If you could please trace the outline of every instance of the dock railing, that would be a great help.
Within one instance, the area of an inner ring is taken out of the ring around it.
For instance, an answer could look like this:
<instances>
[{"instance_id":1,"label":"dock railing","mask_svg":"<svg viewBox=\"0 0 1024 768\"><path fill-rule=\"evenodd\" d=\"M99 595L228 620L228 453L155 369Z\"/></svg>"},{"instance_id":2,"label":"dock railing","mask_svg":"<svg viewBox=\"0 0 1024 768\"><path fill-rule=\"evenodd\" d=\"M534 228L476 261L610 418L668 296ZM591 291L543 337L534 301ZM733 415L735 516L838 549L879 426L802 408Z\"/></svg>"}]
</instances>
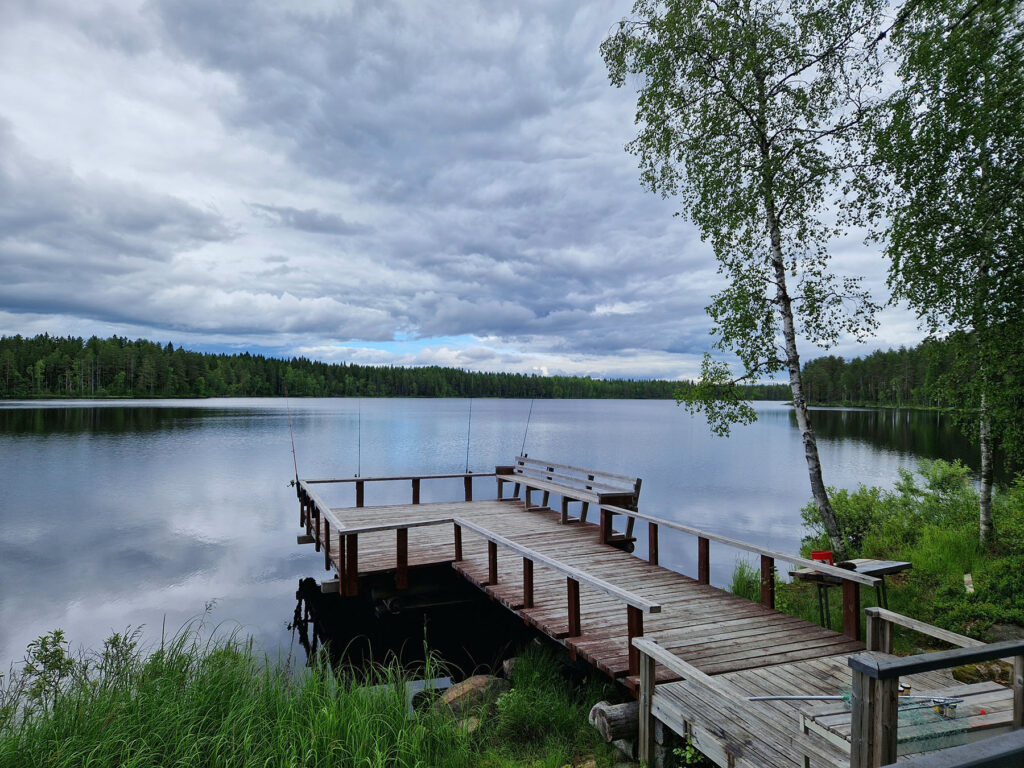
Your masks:
<instances>
[{"instance_id":1,"label":"dock railing","mask_svg":"<svg viewBox=\"0 0 1024 768\"><path fill-rule=\"evenodd\" d=\"M710 542L713 541L760 555L760 573L761 603L770 608L775 608L775 582L774 573L776 560L804 567L808 567L840 579L842 584L843 610L843 633L853 639L859 639L861 624L861 605L859 588L861 584L876 587L881 583L881 579L801 557L772 550L740 540L706 531L680 523L616 506L601 505L602 513L625 516L632 519L646 522L648 526L648 560L653 564L659 564L659 532L662 527L696 536L698 546L697 581L707 585L710 581Z\"/></svg>"},{"instance_id":2,"label":"dock railing","mask_svg":"<svg viewBox=\"0 0 1024 768\"><path fill-rule=\"evenodd\" d=\"M901 676L944 669L1009 657L1013 658L1013 703L1012 730L1020 729L1024 723L1024 640L1011 640L967 648L962 648L904 657L881 658L870 653L852 655L847 662L853 671L851 698L851 768L877 768L897 762L898 683Z\"/></svg>"},{"instance_id":3,"label":"dock railing","mask_svg":"<svg viewBox=\"0 0 1024 768\"><path fill-rule=\"evenodd\" d=\"M494 473L465 473L449 475L432 475L326 480L299 480L297 492L301 503L301 523L318 550L324 549L325 569L331 570L331 529L339 535L340 551L336 554L341 594L351 596L358 592L358 535L394 530L396 534L396 588L403 589L408 586L408 531L412 528L449 524L453 526L454 542L453 562L463 561L463 529L468 530L485 539L488 547L488 578L485 586L498 585L498 547L521 555L523 564L523 584L522 607L528 609L534 607L534 565L541 565L566 576L568 638L578 637L583 633L580 602L580 586L584 585L625 602L630 674L639 674L639 656L631 641L643 635L643 615L661 612L661 605L551 557L506 538L472 522L456 516L354 527L346 525L310 486L319 483L340 482L413 481L413 504L419 504L418 480L465 478L466 501L472 501L471 480L476 477L494 476ZM362 506L362 498L357 489L357 506Z\"/></svg>"}]
</instances>

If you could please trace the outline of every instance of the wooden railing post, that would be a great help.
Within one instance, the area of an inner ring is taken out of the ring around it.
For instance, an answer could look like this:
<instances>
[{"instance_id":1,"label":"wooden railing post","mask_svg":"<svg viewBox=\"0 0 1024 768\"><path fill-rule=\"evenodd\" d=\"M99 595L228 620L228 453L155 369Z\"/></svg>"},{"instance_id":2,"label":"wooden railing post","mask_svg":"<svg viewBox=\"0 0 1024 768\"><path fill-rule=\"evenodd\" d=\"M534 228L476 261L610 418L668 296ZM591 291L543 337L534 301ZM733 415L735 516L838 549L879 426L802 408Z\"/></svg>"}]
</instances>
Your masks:
<instances>
[{"instance_id":1,"label":"wooden railing post","mask_svg":"<svg viewBox=\"0 0 1024 768\"><path fill-rule=\"evenodd\" d=\"M364 487L365 483L361 480L356 480L356 507L359 508L364 506Z\"/></svg>"},{"instance_id":2,"label":"wooden railing post","mask_svg":"<svg viewBox=\"0 0 1024 768\"><path fill-rule=\"evenodd\" d=\"M465 501L469 502L473 500L472 476L468 475L464 477L464 483Z\"/></svg>"},{"instance_id":3,"label":"wooden railing post","mask_svg":"<svg viewBox=\"0 0 1024 768\"><path fill-rule=\"evenodd\" d=\"M325 519L324 522L324 543L323 547L324 559L324 564L325 570L331 570L330 553L330 525L329 520Z\"/></svg>"},{"instance_id":4,"label":"wooden railing post","mask_svg":"<svg viewBox=\"0 0 1024 768\"><path fill-rule=\"evenodd\" d=\"M420 503L420 484L421 480L417 477L418 478L412 478L411 485L412 483L412 504L416 505Z\"/></svg>"},{"instance_id":5,"label":"wooden railing post","mask_svg":"<svg viewBox=\"0 0 1024 768\"><path fill-rule=\"evenodd\" d=\"M631 652L635 650L639 652L639 673L640 681L638 707L639 724L638 743L638 758L643 765L655 766L654 717L652 711L652 705L655 682L655 663L652 657L631 647Z\"/></svg>"},{"instance_id":6,"label":"wooden railing post","mask_svg":"<svg viewBox=\"0 0 1024 768\"><path fill-rule=\"evenodd\" d=\"M462 561L463 557L462 544L462 530L461 526L457 524L453 524L454 534L454 560L457 562Z\"/></svg>"},{"instance_id":7,"label":"wooden railing post","mask_svg":"<svg viewBox=\"0 0 1024 768\"><path fill-rule=\"evenodd\" d=\"M655 565L659 565L659 529L657 523L648 523L648 537L649 563Z\"/></svg>"},{"instance_id":8,"label":"wooden railing post","mask_svg":"<svg viewBox=\"0 0 1024 768\"><path fill-rule=\"evenodd\" d=\"M854 668L851 707L851 768L877 768L895 763L897 758L898 677L874 678Z\"/></svg>"},{"instance_id":9,"label":"wooden railing post","mask_svg":"<svg viewBox=\"0 0 1024 768\"><path fill-rule=\"evenodd\" d=\"M524 556L523 561L523 608L530 608L534 607L534 584L533 561Z\"/></svg>"},{"instance_id":10,"label":"wooden railing post","mask_svg":"<svg viewBox=\"0 0 1024 768\"><path fill-rule=\"evenodd\" d=\"M640 651L633 644L633 639L639 637L643 637L643 614L640 609L627 604L627 625L628 645L629 675L636 675L640 673Z\"/></svg>"},{"instance_id":11,"label":"wooden railing post","mask_svg":"<svg viewBox=\"0 0 1024 768\"><path fill-rule=\"evenodd\" d=\"M313 507L314 527L313 533L314 537L315 551L320 553L321 549L321 540L320 517L319 508L315 503Z\"/></svg>"},{"instance_id":12,"label":"wooden railing post","mask_svg":"<svg viewBox=\"0 0 1024 768\"><path fill-rule=\"evenodd\" d=\"M854 640L860 640L860 591L858 582L844 580L842 586L843 633L848 637Z\"/></svg>"},{"instance_id":13,"label":"wooden railing post","mask_svg":"<svg viewBox=\"0 0 1024 768\"><path fill-rule=\"evenodd\" d=\"M601 508L600 515L600 543L604 544L608 544L612 533L612 513L604 508Z\"/></svg>"},{"instance_id":14,"label":"wooden railing post","mask_svg":"<svg viewBox=\"0 0 1024 768\"><path fill-rule=\"evenodd\" d=\"M395 583L396 589L403 590L408 588L408 528L399 528L396 532L396 572Z\"/></svg>"},{"instance_id":15,"label":"wooden railing post","mask_svg":"<svg viewBox=\"0 0 1024 768\"><path fill-rule=\"evenodd\" d=\"M567 606L568 628L568 636L572 638L580 636L581 632L580 598L579 589L579 582L571 577L567 577Z\"/></svg>"},{"instance_id":16,"label":"wooden railing post","mask_svg":"<svg viewBox=\"0 0 1024 768\"><path fill-rule=\"evenodd\" d=\"M1024 728L1024 655L1016 655L1014 659L1013 686L1013 713L1012 728L1013 730Z\"/></svg>"},{"instance_id":17,"label":"wooden railing post","mask_svg":"<svg viewBox=\"0 0 1024 768\"><path fill-rule=\"evenodd\" d=\"M710 584L710 578L709 539L702 537L698 537L698 582L701 584Z\"/></svg>"},{"instance_id":18,"label":"wooden railing post","mask_svg":"<svg viewBox=\"0 0 1024 768\"><path fill-rule=\"evenodd\" d=\"M868 651L877 651L891 654L893 650L893 626L892 622L881 616L874 607L866 609L866 646Z\"/></svg>"},{"instance_id":19,"label":"wooden railing post","mask_svg":"<svg viewBox=\"0 0 1024 768\"><path fill-rule=\"evenodd\" d=\"M761 555L760 562L760 581L761 603L769 608L774 609L775 605L775 589L774 566L774 558L765 555Z\"/></svg>"},{"instance_id":20,"label":"wooden railing post","mask_svg":"<svg viewBox=\"0 0 1024 768\"><path fill-rule=\"evenodd\" d=\"M345 537L346 541L346 554L347 588L346 595L355 597L358 593L358 536L355 534L350 534Z\"/></svg>"},{"instance_id":21,"label":"wooden railing post","mask_svg":"<svg viewBox=\"0 0 1024 768\"><path fill-rule=\"evenodd\" d=\"M496 585L498 581L497 543L489 540L487 545L488 551L488 585Z\"/></svg>"}]
</instances>

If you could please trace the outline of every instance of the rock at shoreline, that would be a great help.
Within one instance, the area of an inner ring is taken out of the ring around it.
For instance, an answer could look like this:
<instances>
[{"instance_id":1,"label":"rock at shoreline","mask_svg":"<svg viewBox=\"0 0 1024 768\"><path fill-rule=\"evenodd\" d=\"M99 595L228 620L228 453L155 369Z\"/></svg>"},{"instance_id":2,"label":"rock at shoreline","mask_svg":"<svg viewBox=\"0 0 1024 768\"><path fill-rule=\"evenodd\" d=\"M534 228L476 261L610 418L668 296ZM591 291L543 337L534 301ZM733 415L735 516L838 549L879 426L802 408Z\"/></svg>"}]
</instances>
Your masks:
<instances>
[{"instance_id":1,"label":"rock at shoreline","mask_svg":"<svg viewBox=\"0 0 1024 768\"><path fill-rule=\"evenodd\" d=\"M465 718L481 706L491 703L496 700L499 695L510 689L510 683L506 680L490 675L475 675L447 689L437 701L434 706L440 712L448 712L459 718Z\"/></svg>"}]
</instances>

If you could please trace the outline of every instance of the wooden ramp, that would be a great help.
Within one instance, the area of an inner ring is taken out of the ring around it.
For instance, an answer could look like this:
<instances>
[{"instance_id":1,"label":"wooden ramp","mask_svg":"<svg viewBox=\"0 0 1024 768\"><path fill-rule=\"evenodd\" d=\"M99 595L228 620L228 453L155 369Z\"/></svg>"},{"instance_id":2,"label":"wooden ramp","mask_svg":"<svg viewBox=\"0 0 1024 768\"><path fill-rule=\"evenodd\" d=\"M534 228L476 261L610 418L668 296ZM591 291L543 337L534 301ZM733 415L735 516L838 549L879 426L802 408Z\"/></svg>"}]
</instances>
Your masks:
<instances>
[{"instance_id":1,"label":"wooden ramp","mask_svg":"<svg viewBox=\"0 0 1024 768\"><path fill-rule=\"evenodd\" d=\"M506 608L636 694L641 690L641 639L648 644L643 659L649 662L648 705L654 716L675 731L692 737L721 766L849 766L849 753L826 739L809 738L799 717L806 706L796 702L749 702L747 697L778 694L836 694L851 687L849 656L866 650L858 631L836 632L773 610L774 589L764 584L765 605L741 598L707 584L707 534L616 507L615 511L649 523L652 563L606 543L612 525L569 518L546 507L527 507L521 499L473 500L473 480L481 475L466 475L465 501L328 508L310 481L300 481L301 519L309 541L323 552L325 568L337 572L341 594L357 594L360 575L392 573L399 590L415 583L417 568L445 563ZM699 534L701 561L697 580L657 565L658 524ZM920 690L949 688L957 683L945 672L926 672L911 681ZM774 554L758 547L716 537L762 554L762 572L773 578ZM413 498L418 502L420 478L399 478L413 483ZM357 504L363 501L362 485L357 487Z\"/></svg>"}]
</instances>

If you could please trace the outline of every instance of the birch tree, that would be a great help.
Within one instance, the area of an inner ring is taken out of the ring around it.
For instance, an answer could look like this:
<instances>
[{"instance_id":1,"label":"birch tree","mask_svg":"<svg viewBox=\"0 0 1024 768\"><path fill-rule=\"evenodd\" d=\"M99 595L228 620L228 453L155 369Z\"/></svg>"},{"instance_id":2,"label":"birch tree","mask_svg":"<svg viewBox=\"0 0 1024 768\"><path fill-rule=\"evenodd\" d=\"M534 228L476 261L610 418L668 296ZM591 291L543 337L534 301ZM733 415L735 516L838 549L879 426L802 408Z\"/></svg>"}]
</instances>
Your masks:
<instances>
[{"instance_id":1,"label":"birch tree","mask_svg":"<svg viewBox=\"0 0 1024 768\"><path fill-rule=\"evenodd\" d=\"M911 0L900 14L891 37L900 62L901 87L886 104L874 134L877 159L886 176L868 179L873 188L891 190L884 200L891 287L895 297L907 300L931 332L954 331L958 347L970 350L966 363L971 370L947 377L945 389L978 432L981 470L979 538L986 546L992 539L992 495L995 443L1021 453L1021 377L1024 366L1024 41L1020 0Z\"/></svg>"},{"instance_id":2,"label":"birch tree","mask_svg":"<svg viewBox=\"0 0 1024 768\"><path fill-rule=\"evenodd\" d=\"M878 25L881 2L870 0L639 0L601 47L613 84L623 86L629 77L638 81L637 135L626 148L639 156L642 183L653 191L682 199L681 213L691 219L712 247L727 285L708 305L718 349L735 354L743 369L735 375L728 365L705 356L699 385L681 400L691 411L704 411L714 432L727 435L730 423L752 421L754 410L738 396L735 384L785 371L788 376L796 418L802 438L812 494L835 553L843 558L847 548L828 496L802 384L798 337L827 349L845 333L861 339L873 330L875 306L856 278L837 278L829 269L828 243L848 224L844 207L836 205L846 173L856 156L852 143L880 75L869 43Z\"/></svg>"}]
</instances>

